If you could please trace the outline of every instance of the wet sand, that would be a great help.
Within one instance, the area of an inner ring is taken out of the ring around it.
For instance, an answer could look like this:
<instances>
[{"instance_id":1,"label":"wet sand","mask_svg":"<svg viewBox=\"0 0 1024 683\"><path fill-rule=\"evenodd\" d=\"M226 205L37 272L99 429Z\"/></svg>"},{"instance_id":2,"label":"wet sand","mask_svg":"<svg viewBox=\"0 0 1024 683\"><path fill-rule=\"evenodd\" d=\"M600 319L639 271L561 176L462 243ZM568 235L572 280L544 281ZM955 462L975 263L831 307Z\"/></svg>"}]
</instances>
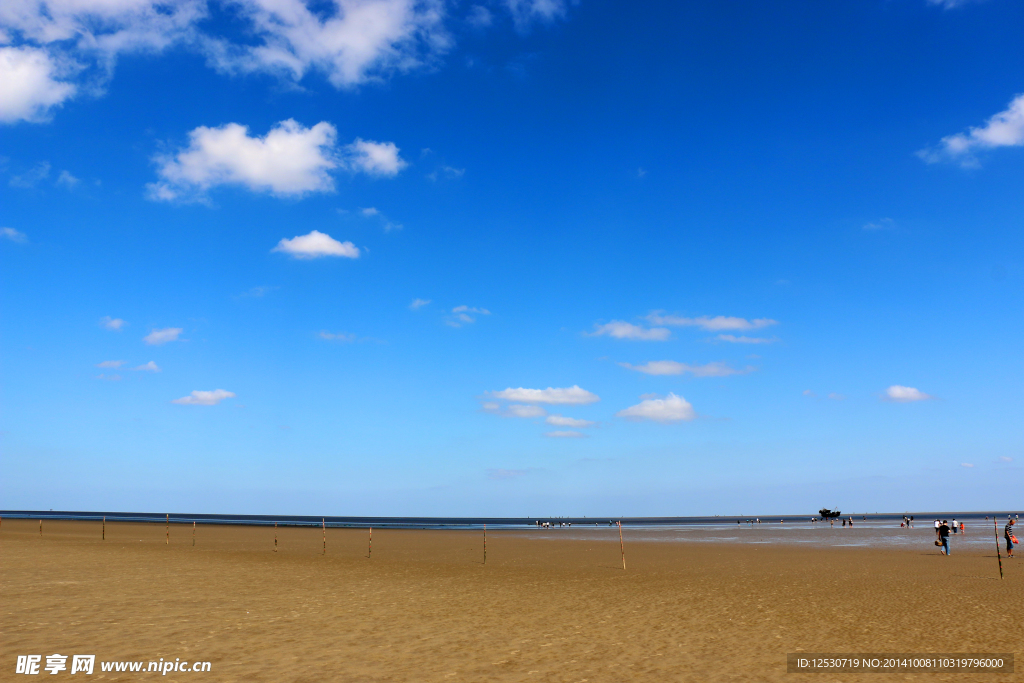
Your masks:
<instances>
[{"instance_id":1,"label":"wet sand","mask_svg":"<svg viewBox=\"0 0 1024 683\"><path fill-rule=\"evenodd\" d=\"M367 558L367 530L327 529L327 555L320 528L280 528L276 554L273 527L199 526L193 549L192 528L171 524L168 546L163 524L107 523L105 541L100 541L100 522L44 522L42 538L35 520L2 520L0 536L0 680L13 680L17 654L96 654L96 672L84 680L154 680L155 673L100 673L100 660L210 660L211 673L167 673L165 681L589 681L860 681L865 674L786 674L787 652L1015 652L1019 660L1024 629L1024 559L1003 560L1006 580L999 580L994 544L987 550L968 548L946 559L930 548L820 547L782 543L672 542L646 540L643 532L625 529L627 570L622 569L616 529L573 529L572 537L525 531L489 532L485 565L480 532L374 529L372 558ZM1024 661L1013 674L916 673L871 674L867 681L1023 681Z\"/></svg>"}]
</instances>

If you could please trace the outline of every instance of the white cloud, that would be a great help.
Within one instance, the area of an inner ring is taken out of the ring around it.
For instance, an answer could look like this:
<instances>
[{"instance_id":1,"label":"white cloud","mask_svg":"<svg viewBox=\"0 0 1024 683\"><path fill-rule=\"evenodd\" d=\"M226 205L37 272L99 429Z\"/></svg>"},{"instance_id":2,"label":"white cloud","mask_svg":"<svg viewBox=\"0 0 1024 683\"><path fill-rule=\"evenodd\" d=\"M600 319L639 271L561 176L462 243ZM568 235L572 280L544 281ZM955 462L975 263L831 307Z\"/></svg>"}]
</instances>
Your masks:
<instances>
[{"instance_id":1,"label":"white cloud","mask_svg":"<svg viewBox=\"0 0 1024 683\"><path fill-rule=\"evenodd\" d=\"M109 316L105 316L100 319L99 324L106 329L114 331L119 331L128 324L123 319L115 318Z\"/></svg>"},{"instance_id":2,"label":"white cloud","mask_svg":"<svg viewBox=\"0 0 1024 683\"><path fill-rule=\"evenodd\" d=\"M51 169L50 162L42 161L35 164L25 172L15 175L11 177L8 184L12 187L31 189L35 187L41 181L48 177Z\"/></svg>"},{"instance_id":3,"label":"white cloud","mask_svg":"<svg viewBox=\"0 0 1024 683\"><path fill-rule=\"evenodd\" d=\"M235 397L236 393L219 389L211 391L192 391L190 395L180 398L172 400L172 403L183 405L198 405L209 406L216 405L225 399Z\"/></svg>"},{"instance_id":4,"label":"white cloud","mask_svg":"<svg viewBox=\"0 0 1024 683\"><path fill-rule=\"evenodd\" d=\"M493 21L493 15L487 8L481 5L473 5L467 14L466 21L471 25L478 28L483 28L491 25Z\"/></svg>"},{"instance_id":5,"label":"white cloud","mask_svg":"<svg viewBox=\"0 0 1024 683\"><path fill-rule=\"evenodd\" d=\"M157 372L161 372L161 369L154 361L150 361L146 363L132 368L134 371Z\"/></svg>"},{"instance_id":6,"label":"white cloud","mask_svg":"<svg viewBox=\"0 0 1024 683\"><path fill-rule=\"evenodd\" d=\"M57 79L68 69L61 69L56 61L45 50L26 46L18 47L0 47L0 122L13 123L18 121L41 122L49 120L52 108L60 105L75 94L77 88L73 84ZM3 38L4 18L8 11L0 10L0 39Z\"/></svg>"},{"instance_id":7,"label":"white cloud","mask_svg":"<svg viewBox=\"0 0 1024 683\"><path fill-rule=\"evenodd\" d=\"M703 365L691 365L669 360L664 361L651 361L643 365L634 366L628 363L618 363L623 367L646 374L658 376L667 375L680 375L689 373L697 377L721 377L752 372L753 368L749 367L743 371L730 367L724 362L713 362Z\"/></svg>"},{"instance_id":8,"label":"white cloud","mask_svg":"<svg viewBox=\"0 0 1024 683\"><path fill-rule=\"evenodd\" d=\"M183 328L165 328L163 329L154 329L149 334L144 337L144 342L149 345L159 345L178 340L179 335L183 332Z\"/></svg>"},{"instance_id":9,"label":"white cloud","mask_svg":"<svg viewBox=\"0 0 1024 683\"><path fill-rule=\"evenodd\" d=\"M840 393L832 392L827 395L827 398L831 400L841 401L846 399L846 396Z\"/></svg>"},{"instance_id":10,"label":"white cloud","mask_svg":"<svg viewBox=\"0 0 1024 683\"><path fill-rule=\"evenodd\" d=\"M333 333L326 331L322 331L317 335L322 339L330 341L335 341L349 343L356 341L356 335L347 333Z\"/></svg>"},{"instance_id":11,"label":"white cloud","mask_svg":"<svg viewBox=\"0 0 1024 683\"><path fill-rule=\"evenodd\" d=\"M56 181L56 185L64 185L70 189L76 186L81 181L66 170L62 170Z\"/></svg>"},{"instance_id":12,"label":"white cloud","mask_svg":"<svg viewBox=\"0 0 1024 683\"><path fill-rule=\"evenodd\" d=\"M1005 110L994 115L981 127L970 127L967 133L959 133L942 138L937 148L922 149L917 155L930 164L946 160L958 161L963 166L970 167L979 165L975 153L981 150L1024 145L1024 94L1019 94L1013 99Z\"/></svg>"},{"instance_id":13,"label":"white cloud","mask_svg":"<svg viewBox=\"0 0 1024 683\"><path fill-rule=\"evenodd\" d=\"M157 157L159 182L147 185L149 196L153 200L201 199L210 188L222 185L241 186L255 192L268 192L280 196L299 196L311 192L332 192L335 184L329 172L340 165L335 153L336 131L333 125L323 121L307 129L291 118L277 124L263 137L251 137L246 126L232 122L216 128L200 126L189 133L190 141L188 147L174 154Z\"/></svg>"},{"instance_id":14,"label":"white cloud","mask_svg":"<svg viewBox=\"0 0 1024 683\"><path fill-rule=\"evenodd\" d=\"M597 395L575 385L568 388L550 388L545 389L509 388L499 391L489 393L494 398L525 403L542 403L556 405L566 404L571 405L590 404L600 400Z\"/></svg>"},{"instance_id":15,"label":"white cloud","mask_svg":"<svg viewBox=\"0 0 1024 683\"><path fill-rule=\"evenodd\" d=\"M474 315L490 315L489 309L470 307L463 304L452 309L451 314L447 317L445 321L448 325L457 328L476 321Z\"/></svg>"},{"instance_id":16,"label":"white cloud","mask_svg":"<svg viewBox=\"0 0 1024 683\"><path fill-rule=\"evenodd\" d=\"M862 226L862 229L869 231L889 230L895 228L895 221L890 218L882 218L867 223Z\"/></svg>"},{"instance_id":17,"label":"white cloud","mask_svg":"<svg viewBox=\"0 0 1024 683\"><path fill-rule=\"evenodd\" d=\"M973 468L974 466L974 464L968 463L961 463L961 466L967 468Z\"/></svg>"},{"instance_id":18,"label":"white cloud","mask_svg":"<svg viewBox=\"0 0 1024 683\"><path fill-rule=\"evenodd\" d=\"M653 325L678 326L691 326L710 331L720 331L731 330L742 331L762 328L778 324L776 320L765 318L749 320L743 318L726 316L702 316L691 318L672 315L663 315L658 311L647 315L647 320Z\"/></svg>"},{"instance_id":19,"label":"white cloud","mask_svg":"<svg viewBox=\"0 0 1024 683\"><path fill-rule=\"evenodd\" d=\"M517 27L523 29L535 21L550 22L564 17L566 10L566 4L564 0L504 0L505 4L512 16Z\"/></svg>"},{"instance_id":20,"label":"white cloud","mask_svg":"<svg viewBox=\"0 0 1024 683\"><path fill-rule=\"evenodd\" d=\"M465 169L456 168L451 166L443 165L426 175L426 178L435 182L440 179L445 180L452 180L460 178L465 174Z\"/></svg>"},{"instance_id":21,"label":"white cloud","mask_svg":"<svg viewBox=\"0 0 1024 683\"><path fill-rule=\"evenodd\" d=\"M545 420L547 424L560 427L585 428L595 426L595 422L587 420L568 417L560 415L550 415Z\"/></svg>"},{"instance_id":22,"label":"white cloud","mask_svg":"<svg viewBox=\"0 0 1024 683\"><path fill-rule=\"evenodd\" d=\"M778 342L778 338L763 338L742 336L738 336L727 334L722 334L715 337L716 340L732 343L755 344L766 344Z\"/></svg>"},{"instance_id":23,"label":"white cloud","mask_svg":"<svg viewBox=\"0 0 1024 683\"><path fill-rule=\"evenodd\" d=\"M563 430L559 431L546 432L543 436L550 438L587 438L587 435L577 431L569 430Z\"/></svg>"},{"instance_id":24,"label":"white cloud","mask_svg":"<svg viewBox=\"0 0 1024 683\"><path fill-rule=\"evenodd\" d=\"M367 217L379 215L379 210L374 207L369 207L367 208L361 208L360 211L362 215Z\"/></svg>"},{"instance_id":25,"label":"white cloud","mask_svg":"<svg viewBox=\"0 0 1024 683\"><path fill-rule=\"evenodd\" d=\"M697 417L692 405L682 397L670 393L664 399L658 398L648 398L635 405L618 412L617 416L629 419L640 420L648 420L667 423L667 422L690 421Z\"/></svg>"},{"instance_id":26,"label":"white cloud","mask_svg":"<svg viewBox=\"0 0 1024 683\"><path fill-rule=\"evenodd\" d=\"M509 416L524 418L531 418L546 416L546 410L540 406L534 405L512 404L507 407L506 412Z\"/></svg>"},{"instance_id":27,"label":"white cloud","mask_svg":"<svg viewBox=\"0 0 1024 683\"><path fill-rule=\"evenodd\" d=\"M345 147L347 158L346 162L348 167L355 172L362 172L374 176L395 177L408 163L399 156L399 148L392 142L383 142L368 141L357 138L354 142Z\"/></svg>"},{"instance_id":28,"label":"white cloud","mask_svg":"<svg viewBox=\"0 0 1024 683\"><path fill-rule=\"evenodd\" d=\"M340 242L323 233L313 229L310 233L290 239L282 238L272 252L286 253L297 259L310 259L328 256L344 257L354 259L359 257L360 251L351 241Z\"/></svg>"},{"instance_id":29,"label":"white cloud","mask_svg":"<svg viewBox=\"0 0 1024 683\"><path fill-rule=\"evenodd\" d=\"M1005 462L1012 462L1014 458L1007 456L1000 456L998 461Z\"/></svg>"},{"instance_id":30,"label":"white cloud","mask_svg":"<svg viewBox=\"0 0 1024 683\"><path fill-rule=\"evenodd\" d=\"M617 339L623 339L649 341L666 341L670 336L670 331L665 328L645 328L627 322L614 320L604 325L595 325L595 329L589 336L610 336Z\"/></svg>"},{"instance_id":31,"label":"white cloud","mask_svg":"<svg viewBox=\"0 0 1024 683\"><path fill-rule=\"evenodd\" d=\"M104 361L95 365L99 368L110 369L115 369L120 367L127 362L123 360L111 360L109 361Z\"/></svg>"},{"instance_id":32,"label":"white cloud","mask_svg":"<svg viewBox=\"0 0 1024 683\"><path fill-rule=\"evenodd\" d=\"M898 385L892 385L886 390L885 395L886 400L897 402L913 402L932 399L933 397L915 388Z\"/></svg>"},{"instance_id":33,"label":"white cloud","mask_svg":"<svg viewBox=\"0 0 1024 683\"><path fill-rule=\"evenodd\" d=\"M119 381L123 378L121 376L116 374L114 375L110 375L100 374L94 378L106 381Z\"/></svg>"},{"instance_id":34,"label":"white cloud","mask_svg":"<svg viewBox=\"0 0 1024 683\"><path fill-rule=\"evenodd\" d=\"M0 236L8 240L21 244L27 243L27 236L23 233L15 229L8 227L0 228Z\"/></svg>"},{"instance_id":35,"label":"white cloud","mask_svg":"<svg viewBox=\"0 0 1024 683\"><path fill-rule=\"evenodd\" d=\"M802 392L802 395L811 397L815 397L816 393L814 391L807 389Z\"/></svg>"},{"instance_id":36,"label":"white cloud","mask_svg":"<svg viewBox=\"0 0 1024 683\"><path fill-rule=\"evenodd\" d=\"M409 309L414 311L419 309L430 304L431 300L416 298L411 303L409 306Z\"/></svg>"}]
</instances>

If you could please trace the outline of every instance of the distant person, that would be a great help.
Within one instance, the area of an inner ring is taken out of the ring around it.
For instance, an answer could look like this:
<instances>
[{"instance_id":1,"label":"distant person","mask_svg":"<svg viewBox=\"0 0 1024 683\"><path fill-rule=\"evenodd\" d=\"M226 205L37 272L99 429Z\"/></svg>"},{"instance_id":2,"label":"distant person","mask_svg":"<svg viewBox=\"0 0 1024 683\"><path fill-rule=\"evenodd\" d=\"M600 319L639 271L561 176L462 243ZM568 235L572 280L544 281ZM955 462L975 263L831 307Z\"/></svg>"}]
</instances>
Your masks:
<instances>
[{"instance_id":1,"label":"distant person","mask_svg":"<svg viewBox=\"0 0 1024 683\"><path fill-rule=\"evenodd\" d=\"M943 554L948 556L950 553L949 537L950 531L950 527L947 525L946 520L943 520L937 530L938 536L942 549Z\"/></svg>"},{"instance_id":2,"label":"distant person","mask_svg":"<svg viewBox=\"0 0 1024 683\"><path fill-rule=\"evenodd\" d=\"M853 526L853 520L851 516L848 521L849 526L852 528Z\"/></svg>"},{"instance_id":3,"label":"distant person","mask_svg":"<svg viewBox=\"0 0 1024 683\"><path fill-rule=\"evenodd\" d=\"M960 530L960 533L963 534L965 533L965 526L964 522L961 522L959 526Z\"/></svg>"},{"instance_id":4,"label":"distant person","mask_svg":"<svg viewBox=\"0 0 1024 683\"><path fill-rule=\"evenodd\" d=\"M845 528L847 524L846 519L843 519L842 522L842 526Z\"/></svg>"},{"instance_id":5,"label":"distant person","mask_svg":"<svg viewBox=\"0 0 1024 683\"><path fill-rule=\"evenodd\" d=\"M954 518L952 522L951 528L952 534L956 534L958 530L958 524L955 518Z\"/></svg>"},{"instance_id":6,"label":"distant person","mask_svg":"<svg viewBox=\"0 0 1024 683\"><path fill-rule=\"evenodd\" d=\"M1013 533L1013 527L1016 520L1011 517L1004 528L1004 535L1006 542L1008 557L1013 559L1013 549L1015 536Z\"/></svg>"}]
</instances>

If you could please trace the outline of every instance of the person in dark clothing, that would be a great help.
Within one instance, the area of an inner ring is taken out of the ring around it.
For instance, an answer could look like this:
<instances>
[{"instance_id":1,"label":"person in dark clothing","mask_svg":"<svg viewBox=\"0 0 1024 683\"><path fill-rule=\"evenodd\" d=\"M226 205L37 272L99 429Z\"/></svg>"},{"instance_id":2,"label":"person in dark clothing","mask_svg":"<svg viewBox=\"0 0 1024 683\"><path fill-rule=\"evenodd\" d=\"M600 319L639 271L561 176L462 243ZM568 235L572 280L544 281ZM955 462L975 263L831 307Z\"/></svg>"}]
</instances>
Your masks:
<instances>
[{"instance_id":1,"label":"person in dark clothing","mask_svg":"<svg viewBox=\"0 0 1024 683\"><path fill-rule=\"evenodd\" d=\"M1008 557L1013 558L1013 550L1014 544L1012 538L1014 536L1013 531L1013 527L1015 523L1015 519L1009 519L1004 528L1004 536L1006 541Z\"/></svg>"},{"instance_id":2,"label":"person in dark clothing","mask_svg":"<svg viewBox=\"0 0 1024 683\"><path fill-rule=\"evenodd\" d=\"M938 535L942 548L943 553L948 556L950 552L949 538L950 530L946 520L944 519L938 528Z\"/></svg>"}]
</instances>

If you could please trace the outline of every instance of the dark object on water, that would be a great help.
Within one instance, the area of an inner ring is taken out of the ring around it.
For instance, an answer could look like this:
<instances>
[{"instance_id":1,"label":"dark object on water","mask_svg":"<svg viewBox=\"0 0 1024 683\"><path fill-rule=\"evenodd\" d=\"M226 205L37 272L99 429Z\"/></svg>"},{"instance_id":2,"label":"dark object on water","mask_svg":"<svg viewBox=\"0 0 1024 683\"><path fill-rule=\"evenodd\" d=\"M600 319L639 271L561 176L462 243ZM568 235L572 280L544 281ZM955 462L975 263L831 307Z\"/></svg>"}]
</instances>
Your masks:
<instances>
[{"instance_id":1,"label":"dark object on water","mask_svg":"<svg viewBox=\"0 0 1024 683\"><path fill-rule=\"evenodd\" d=\"M826 519L833 518L837 518L841 515L841 511L837 510L833 511L826 508L824 508L818 511L822 518Z\"/></svg>"}]
</instances>

